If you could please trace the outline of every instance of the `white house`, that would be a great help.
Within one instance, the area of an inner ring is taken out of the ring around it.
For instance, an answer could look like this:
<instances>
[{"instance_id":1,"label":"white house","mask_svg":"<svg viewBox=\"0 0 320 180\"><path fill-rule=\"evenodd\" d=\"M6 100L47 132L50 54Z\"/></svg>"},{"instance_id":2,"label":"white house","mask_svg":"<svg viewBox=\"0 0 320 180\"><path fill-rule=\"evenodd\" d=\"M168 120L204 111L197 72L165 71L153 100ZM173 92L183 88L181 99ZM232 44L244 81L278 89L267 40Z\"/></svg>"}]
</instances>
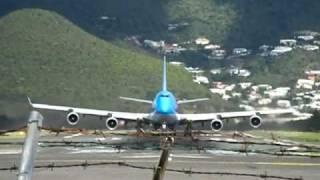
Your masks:
<instances>
[{"instance_id":1,"label":"white house","mask_svg":"<svg viewBox=\"0 0 320 180\"><path fill-rule=\"evenodd\" d=\"M290 101L286 100L278 100L277 102L277 106L281 107L282 108L287 108L291 107L291 105Z\"/></svg>"},{"instance_id":2,"label":"white house","mask_svg":"<svg viewBox=\"0 0 320 180\"><path fill-rule=\"evenodd\" d=\"M238 83L238 85L239 85L242 90L243 88L243 90L248 88L253 84L250 82L241 82L243 83Z\"/></svg>"},{"instance_id":3,"label":"white house","mask_svg":"<svg viewBox=\"0 0 320 180\"><path fill-rule=\"evenodd\" d=\"M297 40L293 39L281 39L280 41L280 45L292 47L296 46L297 42Z\"/></svg>"},{"instance_id":4,"label":"white house","mask_svg":"<svg viewBox=\"0 0 320 180\"><path fill-rule=\"evenodd\" d=\"M222 96L226 94L226 90L224 89L216 88L212 88L210 89L209 89L211 93L221 95Z\"/></svg>"},{"instance_id":5,"label":"white house","mask_svg":"<svg viewBox=\"0 0 320 180\"><path fill-rule=\"evenodd\" d=\"M226 55L226 51L222 49L214 49L213 51L212 49L211 55L217 58L222 58Z\"/></svg>"},{"instance_id":6,"label":"white house","mask_svg":"<svg viewBox=\"0 0 320 180\"><path fill-rule=\"evenodd\" d=\"M206 39L208 38L200 37L202 38L198 38L195 40L195 44L200 45L206 45L210 43L210 40Z\"/></svg>"},{"instance_id":7,"label":"white house","mask_svg":"<svg viewBox=\"0 0 320 180\"><path fill-rule=\"evenodd\" d=\"M204 49L209 50L218 49L222 47L219 45L213 44L209 44L205 46Z\"/></svg>"},{"instance_id":8,"label":"white house","mask_svg":"<svg viewBox=\"0 0 320 180\"><path fill-rule=\"evenodd\" d=\"M261 98L263 99L259 99L258 102L259 105L267 105L272 103L272 99L268 98Z\"/></svg>"},{"instance_id":9,"label":"white house","mask_svg":"<svg viewBox=\"0 0 320 180\"><path fill-rule=\"evenodd\" d=\"M235 55L240 56L245 56L250 54L248 50L249 49L243 48L234 48L232 52L234 56Z\"/></svg>"},{"instance_id":10,"label":"white house","mask_svg":"<svg viewBox=\"0 0 320 180\"><path fill-rule=\"evenodd\" d=\"M177 66L184 66L184 63L182 62L176 61L173 61L169 62L169 64Z\"/></svg>"},{"instance_id":11,"label":"white house","mask_svg":"<svg viewBox=\"0 0 320 180\"><path fill-rule=\"evenodd\" d=\"M289 52L293 50L292 47L284 46L276 46L270 53L270 55L275 56L276 56Z\"/></svg>"},{"instance_id":12,"label":"white house","mask_svg":"<svg viewBox=\"0 0 320 180\"><path fill-rule=\"evenodd\" d=\"M319 46L315 45L312 45L308 44L306 45L298 46L301 48L308 51L312 51L319 50Z\"/></svg>"},{"instance_id":13,"label":"white house","mask_svg":"<svg viewBox=\"0 0 320 180\"><path fill-rule=\"evenodd\" d=\"M164 41L158 41L160 42L146 39L145 41L144 39L144 42L145 46L155 49L160 49L158 48L164 47Z\"/></svg>"},{"instance_id":14,"label":"white house","mask_svg":"<svg viewBox=\"0 0 320 180\"><path fill-rule=\"evenodd\" d=\"M220 69L214 69L210 70L210 73L214 75L217 75L222 73L222 70Z\"/></svg>"},{"instance_id":15,"label":"white house","mask_svg":"<svg viewBox=\"0 0 320 180\"><path fill-rule=\"evenodd\" d=\"M297 36L297 39L306 41L310 41L314 39L314 36L310 35L301 35Z\"/></svg>"},{"instance_id":16,"label":"white house","mask_svg":"<svg viewBox=\"0 0 320 180\"><path fill-rule=\"evenodd\" d=\"M297 83L296 84L296 88L300 89L301 88L308 89L312 89L314 84L314 81L313 80L305 79L298 79Z\"/></svg>"},{"instance_id":17,"label":"white house","mask_svg":"<svg viewBox=\"0 0 320 180\"><path fill-rule=\"evenodd\" d=\"M199 84L209 84L209 81L207 77L203 76L195 76L193 80L195 82Z\"/></svg>"},{"instance_id":18,"label":"white house","mask_svg":"<svg viewBox=\"0 0 320 180\"><path fill-rule=\"evenodd\" d=\"M275 99L284 98L288 96L289 92L289 90L292 88L288 87L278 87L278 88L270 90L264 92L264 94L268 95L271 99Z\"/></svg>"}]
</instances>

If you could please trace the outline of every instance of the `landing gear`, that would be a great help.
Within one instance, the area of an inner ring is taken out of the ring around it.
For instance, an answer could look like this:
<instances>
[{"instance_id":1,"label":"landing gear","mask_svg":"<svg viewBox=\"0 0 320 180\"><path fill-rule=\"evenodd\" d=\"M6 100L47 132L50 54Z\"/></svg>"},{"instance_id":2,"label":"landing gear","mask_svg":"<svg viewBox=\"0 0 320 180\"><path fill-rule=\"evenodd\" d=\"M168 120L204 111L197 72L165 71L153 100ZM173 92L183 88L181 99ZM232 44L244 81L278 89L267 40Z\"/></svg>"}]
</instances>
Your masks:
<instances>
[{"instance_id":1,"label":"landing gear","mask_svg":"<svg viewBox=\"0 0 320 180\"><path fill-rule=\"evenodd\" d=\"M140 135L144 135L145 134L144 127L144 122L142 120L138 120L137 123L136 128L138 137Z\"/></svg>"},{"instance_id":2,"label":"landing gear","mask_svg":"<svg viewBox=\"0 0 320 180\"><path fill-rule=\"evenodd\" d=\"M185 138L187 136L192 136L192 122L191 121L187 121L185 131L184 129L184 134Z\"/></svg>"}]
</instances>

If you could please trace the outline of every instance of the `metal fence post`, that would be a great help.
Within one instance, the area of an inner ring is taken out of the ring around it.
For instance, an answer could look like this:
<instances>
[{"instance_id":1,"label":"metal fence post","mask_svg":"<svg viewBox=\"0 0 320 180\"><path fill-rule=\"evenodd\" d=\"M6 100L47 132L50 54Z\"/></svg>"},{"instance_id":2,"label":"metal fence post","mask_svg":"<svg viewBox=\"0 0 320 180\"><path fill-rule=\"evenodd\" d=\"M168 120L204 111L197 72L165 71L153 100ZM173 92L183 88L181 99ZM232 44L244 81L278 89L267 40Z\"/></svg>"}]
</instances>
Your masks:
<instances>
[{"instance_id":1,"label":"metal fence post","mask_svg":"<svg viewBox=\"0 0 320 180\"><path fill-rule=\"evenodd\" d=\"M42 123L43 117L40 113L36 111L32 111L30 114L28 121L28 125L27 132L24 143L20 165L18 176L18 180L30 180L32 179L32 175L33 163L37 150L39 134L40 134L39 128L42 127Z\"/></svg>"}]
</instances>

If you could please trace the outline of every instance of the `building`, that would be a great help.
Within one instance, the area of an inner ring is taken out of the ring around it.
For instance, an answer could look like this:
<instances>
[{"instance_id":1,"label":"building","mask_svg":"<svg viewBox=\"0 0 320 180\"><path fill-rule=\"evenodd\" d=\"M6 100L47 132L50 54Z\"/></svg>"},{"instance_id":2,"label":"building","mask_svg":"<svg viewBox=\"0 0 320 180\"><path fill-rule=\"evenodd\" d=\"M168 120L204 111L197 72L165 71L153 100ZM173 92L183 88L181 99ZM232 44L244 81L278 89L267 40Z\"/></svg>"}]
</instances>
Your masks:
<instances>
[{"instance_id":1,"label":"building","mask_svg":"<svg viewBox=\"0 0 320 180\"><path fill-rule=\"evenodd\" d=\"M204 49L208 50L219 49L222 47L219 45L213 44L209 44L205 46Z\"/></svg>"},{"instance_id":2,"label":"building","mask_svg":"<svg viewBox=\"0 0 320 180\"><path fill-rule=\"evenodd\" d=\"M296 88L301 89L301 88L306 89L312 89L314 84L314 81L313 80L305 79L298 79L297 83L296 84Z\"/></svg>"},{"instance_id":3,"label":"building","mask_svg":"<svg viewBox=\"0 0 320 180\"><path fill-rule=\"evenodd\" d=\"M277 106L281 107L282 108L287 108L291 107L291 104L289 100L278 100L277 102Z\"/></svg>"},{"instance_id":4,"label":"building","mask_svg":"<svg viewBox=\"0 0 320 180\"><path fill-rule=\"evenodd\" d=\"M279 88L272 89L264 92L264 94L269 96L272 99L286 98L289 94L289 92L291 88L289 87L277 87Z\"/></svg>"},{"instance_id":5,"label":"building","mask_svg":"<svg viewBox=\"0 0 320 180\"><path fill-rule=\"evenodd\" d=\"M144 39L144 45L153 49L157 49L161 48L165 46L164 41L155 41L146 39L145 41Z\"/></svg>"},{"instance_id":6,"label":"building","mask_svg":"<svg viewBox=\"0 0 320 180\"><path fill-rule=\"evenodd\" d=\"M211 72L210 73L213 75L217 75L222 73L222 70L220 69L213 69L209 71Z\"/></svg>"},{"instance_id":7,"label":"building","mask_svg":"<svg viewBox=\"0 0 320 180\"><path fill-rule=\"evenodd\" d=\"M234 48L232 52L234 54L232 55L241 56L245 56L250 54L248 50L249 49L243 48Z\"/></svg>"},{"instance_id":8,"label":"building","mask_svg":"<svg viewBox=\"0 0 320 180\"><path fill-rule=\"evenodd\" d=\"M281 39L280 41L280 45L284 46L295 47L297 43L297 40L293 39Z\"/></svg>"},{"instance_id":9,"label":"building","mask_svg":"<svg viewBox=\"0 0 320 180\"><path fill-rule=\"evenodd\" d=\"M276 46L270 53L270 55L275 56L276 56L289 52L293 50L292 47L284 46Z\"/></svg>"},{"instance_id":10,"label":"building","mask_svg":"<svg viewBox=\"0 0 320 180\"><path fill-rule=\"evenodd\" d=\"M209 84L209 81L207 77L203 76L195 76L193 80L195 83L202 84Z\"/></svg>"},{"instance_id":11,"label":"building","mask_svg":"<svg viewBox=\"0 0 320 180\"><path fill-rule=\"evenodd\" d=\"M239 85L242 90L243 88L243 90L248 88L251 87L252 83L250 82L241 82L243 83L238 83L238 85Z\"/></svg>"},{"instance_id":12,"label":"building","mask_svg":"<svg viewBox=\"0 0 320 180\"><path fill-rule=\"evenodd\" d=\"M272 103L272 99L268 98L261 98L263 99L259 99L257 103L260 105L267 105Z\"/></svg>"},{"instance_id":13,"label":"building","mask_svg":"<svg viewBox=\"0 0 320 180\"><path fill-rule=\"evenodd\" d=\"M184 66L184 63L182 62L176 61L173 61L169 62L169 64L177 66Z\"/></svg>"},{"instance_id":14,"label":"building","mask_svg":"<svg viewBox=\"0 0 320 180\"><path fill-rule=\"evenodd\" d=\"M309 80L315 81L320 80L320 70L308 70L310 71L305 71L305 73L307 77L308 81Z\"/></svg>"},{"instance_id":15,"label":"building","mask_svg":"<svg viewBox=\"0 0 320 180\"><path fill-rule=\"evenodd\" d=\"M314 36L310 35L300 35L296 37L297 39L305 41L309 41L314 40Z\"/></svg>"},{"instance_id":16,"label":"building","mask_svg":"<svg viewBox=\"0 0 320 180\"><path fill-rule=\"evenodd\" d=\"M308 51L314 51L319 50L319 46L315 45L312 45L308 44L306 45L298 46L301 48Z\"/></svg>"},{"instance_id":17,"label":"building","mask_svg":"<svg viewBox=\"0 0 320 180\"><path fill-rule=\"evenodd\" d=\"M206 45L210 43L210 40L206 39L208 38L200 37L202 38L198 38L195 40L195 44L200 45Z\"/></svg>"}]
</instances>

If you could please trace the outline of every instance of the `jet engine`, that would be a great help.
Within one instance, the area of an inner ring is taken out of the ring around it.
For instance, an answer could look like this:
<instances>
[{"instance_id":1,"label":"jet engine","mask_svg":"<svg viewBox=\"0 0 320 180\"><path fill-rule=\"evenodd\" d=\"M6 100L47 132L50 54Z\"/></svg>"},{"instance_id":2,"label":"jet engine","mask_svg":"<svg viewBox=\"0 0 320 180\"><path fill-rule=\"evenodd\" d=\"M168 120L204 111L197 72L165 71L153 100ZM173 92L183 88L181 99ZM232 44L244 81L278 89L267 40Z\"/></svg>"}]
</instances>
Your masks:
<instances>
[{"instance_id":1,"label":"jet engine","mask_svg":"<svg viewBox=\"0 0 320 180\"><path fill-rule=\"evenodd\" d=\"M74 126L74 125L78 124L78 123L80 119L80 117L78 113L74 112L71 112L67 114L67 118L66 119L68 123L69 124Z\"/></svg>"},{"instance_id":2,"label":"jet engine","mask_svg":"<svg viewBox=\"0 0 320 180\"><path fill-rule=\"evenodd\" d=\"M257 115L254 115L250 117L250 125L251 127L256 128L260 127L262 122L261 123L262 118L261 117Z\"/></svg>"},{"instance_id":3,"label":"jet engine","mask_svg":"<svg viewBox=\"0 0 320 180\"><path fill-rule=\"evenodd\" d=\"M117 119L113 117L110 117L106 119L106 127L110 130L114 130L118 128L119 124L119 123Z\"/></svg>"},{"instance_id":4,"label":"jet engine","mask_svg":"<svg viewBox=\"0 0 320 180\"><path fill-rule=\"evenodd\" d=\"M220 131L223 127L223 122L219 119L216 119L212 120L210 124L211 124L211 128L212 130L218 132L216 131Z\"/></svg>"}]
</instances>

